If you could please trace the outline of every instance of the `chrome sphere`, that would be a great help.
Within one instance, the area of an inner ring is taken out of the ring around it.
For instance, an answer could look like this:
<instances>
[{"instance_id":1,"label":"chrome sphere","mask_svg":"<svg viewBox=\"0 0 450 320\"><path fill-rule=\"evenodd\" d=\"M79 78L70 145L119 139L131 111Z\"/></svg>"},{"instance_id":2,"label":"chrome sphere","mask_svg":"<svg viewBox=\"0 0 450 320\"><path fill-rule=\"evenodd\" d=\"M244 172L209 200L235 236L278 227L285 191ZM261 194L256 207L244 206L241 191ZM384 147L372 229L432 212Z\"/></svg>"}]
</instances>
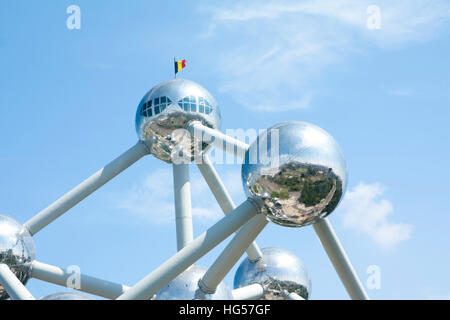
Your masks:
<instances>
[{"instance_id":1,"label":"chrome sphere","mask_svg":"<svg viewBox=\"0 0 450 320\"><path fill-rule=\"evenodd\" d=\"M35 246L31 235L25 227L14 219L6 215L0 214L0 263L8 265L11 270L20 281L25 285L31 275L31 265L35 258ZM0 285L0 299L6 299L9 297L1 284Z\"/></svg>"},{"instance_id":2,"label":"chrome sphere","mask_svg":"<svg viewBox=\"0 0 450 320\"><path fill-rule=\"evenodd\" d=\"M193 265L183 272L158 291L152 299L157 300L192 300L196 299L211 300L232 300L231 291L227 285L222 281L214 294L204 294L199 290L198 282L202 277L206 273L207 269L203 267Z\"/></svg>"},{"instance_id":3,"label":"chrome sphere","mask_svg":"<svg viewBox=\"0 0 450 320\"><path fill-rule=\"evenodd\" d=\"M289 294L293 292L306 299L310 298L311 291L311 283L309 274L305 266L301 260L289 251L279 248L262 248L263 257L255 263L246 258L240 265L236 272L234 280L234 289L257 283L261 284L264 289L263 300L283 300L286 295L286 290Z\"/></svg>"},{"instance_id":4,"label":"chrome sphere","mask_svg":"<svg viewBox=\"0 0 450 320\"><path fill-rule=\"evenodd\" d=\"M147 143L152 154L159 159L169 163L173 163L175 157L185 159L192 161L196 152L200 152L206 149L208 145L190 138L190 136L185 129L187 123L194 120L199 121L204 125L215 129L219 129L221 122L221 117L219 108L214 98L208 91L198 84L192 81L184 79L173 79L161 83L152 88L142 99L138 107L136 114L136 128L139 138Z\"/></svg>"},{"instance_id":5,"label":"chrome sphere","mask_svg":"<svg viewBox=\"0 0 450 320\"><path fill-rule=\"evenodd\" d=\"M346 189L347 171L346 161L338 144L332 136L322 129L314 125L304 122L287 122L275 125L262 134L251 144L242 167L242 178L244 189L247 195L258 197L264 201L263 211L271 221L282 226L299 227L311 224L327 216L334 210L341 200Z\"/></svg>"},{"instance_id":6,"label":"chrome sphere","mask_svg":"<svg viewBox=\"0 0 450 320\"><path fill-rule=\"evenodd\" d=\"M50 294L42 297L38 300L96 300L86 295L76 292L60 292L58 293Z\"/></svg>"}]
</instances>

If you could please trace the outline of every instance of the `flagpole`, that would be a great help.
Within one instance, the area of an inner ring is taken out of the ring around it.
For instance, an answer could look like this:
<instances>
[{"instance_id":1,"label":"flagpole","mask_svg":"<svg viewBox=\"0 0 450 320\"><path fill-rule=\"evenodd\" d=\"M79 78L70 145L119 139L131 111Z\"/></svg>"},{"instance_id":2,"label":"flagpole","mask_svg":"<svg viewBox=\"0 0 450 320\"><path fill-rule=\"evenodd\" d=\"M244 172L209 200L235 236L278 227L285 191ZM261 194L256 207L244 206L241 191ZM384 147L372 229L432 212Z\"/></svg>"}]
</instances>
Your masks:
<instances>
[{"instance_id":1,"label":"flagpole","mask_svg":"<svg viewBox=\"0 0 450 320\"><path fill-rule=\"evenodd\" d=\"M176 59L174 56L174 70L175 72L174 79L176 79L176 68L175 67Z\"/></svg>"}]
</instances>

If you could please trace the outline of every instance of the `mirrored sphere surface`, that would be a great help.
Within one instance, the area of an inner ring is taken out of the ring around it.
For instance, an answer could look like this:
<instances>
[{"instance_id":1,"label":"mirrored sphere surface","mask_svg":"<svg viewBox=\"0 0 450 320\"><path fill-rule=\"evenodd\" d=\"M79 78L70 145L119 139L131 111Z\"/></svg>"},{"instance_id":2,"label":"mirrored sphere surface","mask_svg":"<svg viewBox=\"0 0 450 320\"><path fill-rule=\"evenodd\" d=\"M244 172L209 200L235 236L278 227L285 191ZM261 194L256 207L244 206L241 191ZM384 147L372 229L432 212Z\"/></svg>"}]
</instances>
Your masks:
<instances>
[{"instance_id":1,"label":"mirrored sphere surface","mask_svg":"<svg viewBox=\"0 0 450 320\"><path fill-rule=\"evenodd\" d=\"M205 126L216 129L220 129L221 119L220 110L213 96L204 88L198 84L192 81L184 79L173 79L161 83L152 88L142 99L137 109L135 123L137 132L140 139L146 142L149 147L152 154L159 159L172 164L174 157L193 160L195 152L200 152L208 147L208 145L192 139L184 129L189 121L199 121Z\"/></svg>"},{"instance_id":2,"label":"mirrored sphere surface","mask_svg":"<svg viewBox=\"0 0 450 320\"><path fill-rule=\"evenodd\" d=\"M192 300L196 299L211 300L232 300L231 289L222 281L214 294L203 294L199 289L198 282L207 271L204 267L193 265L175 278L157 292L153 299L156 300Z\"/></svg>"},{"instance_id":3,"label":"mirrored sphere surface","mask_svg":"<svg viewBox=\"0 0 450 320\"><path fill-rule=\"evenodd\" d=\"M284 249L278 248L262 248L263 258L254 263L247 258L241 263L236 272L234 279L234 287L235 289L256 283L262 284L264 291L263 300L281 300L285 299L286 292L290 293L294 292L305 299L309 299L311 292L311 283L308 271L302 261L292 253Z\"/></svg>"},{"instance_id":4,"label":"mirrored sphere surface","mask_svg":"<svg viewBox=\"0 0 450 320\"><path fill-rule=\"evenodd\" d=\"M35 251L35 246L32 237L28 231L23 225L7 215L0 214L0 262L9 266L11 270L22 283L26 285L31 273L31 265L36 256ZM6 299L9 297L4 289L0 284L0 299Z\"/></svg>"},{"instance_id":5,"label":"mirrored sphere surface","mask_svg":"<svg viewBox=\"0 0 450 320\"><path fill-rule=\"evenodd\" d=\"M345 158L338 144L332 136L319 127L305 122L285 122L269 128L266 133L260 134L256 140L249 146L242 169L242 178L244 189L247 195L258 197L264 201L263 211L271 221L282 226L299 227L314 223L318 220L327 216L334 210L341 200L345 191L347 178L347 167Z\"/></svg>"},{"instance_id":6,"label":"mirrored sphere surface","mask_svg":"<svg viewBox=\"0 0 450 320\"><path fill-rule=\"evenodd\" d=\"M96 300L86 295L76 292L60 292L58 293L50 294L42 297L38 300Z\"/></svg>"}]
</instances>

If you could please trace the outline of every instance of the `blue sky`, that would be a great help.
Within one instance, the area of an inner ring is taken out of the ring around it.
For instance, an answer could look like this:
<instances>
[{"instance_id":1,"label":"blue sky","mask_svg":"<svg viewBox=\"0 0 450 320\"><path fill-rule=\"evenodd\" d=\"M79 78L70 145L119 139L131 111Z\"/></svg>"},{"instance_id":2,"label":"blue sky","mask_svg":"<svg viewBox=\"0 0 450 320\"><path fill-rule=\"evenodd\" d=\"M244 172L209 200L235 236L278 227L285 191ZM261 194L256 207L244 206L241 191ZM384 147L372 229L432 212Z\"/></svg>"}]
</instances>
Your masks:
<instances>
[{"instance_id":1,"label":"blue sky","mask_svg":"<svg viewBox=\"0 0 450 320\"><path fill-rule=\"evenodd\" d=\"M243 1L239 2L187 1L148 2L150 1L60 1L50 4L43 1L1 1L0 9L0 211L24 222L135 143L134 114L140 99L154 85L173 76L173 57L187 59L187 67L179 75L200 83L212 93L220 105L223 121L222 128L262 129L287 120L309 121L325 129L338 140L347 158L349 169L349 182L345 199L330 218L362 282L366 284L368 266L377 264L381 271L381 290L367 290L373 299L409 299L450 298L450 278L446 275L450 267L450 236L447 230L450 219L449 183L450 111L450 3L446 1L347 1ZM132 285L176 252L171 167L148 155L35 236L38 261L65 267L77 264L84 273ZM291 229L269 224L257 240L260 247L274 246L286 248L299 256L310 270L313 290L311 299L346 299L347 295L311 228ZM195 235L200 234L222 216L195 165L191 167ZM237 205L245 199L240 182L240 165L217 166ZM66 27L67 7L74 4L81 8L81 30L70 30ZM31 279L27 287L37 297L65 289ZM367 29L367 7L377 4L381 14L380 29ZM198 262L208 267L223 248L223 244ZM236 266L225 279L231 287Z\"/></svg>"}]
</instances>

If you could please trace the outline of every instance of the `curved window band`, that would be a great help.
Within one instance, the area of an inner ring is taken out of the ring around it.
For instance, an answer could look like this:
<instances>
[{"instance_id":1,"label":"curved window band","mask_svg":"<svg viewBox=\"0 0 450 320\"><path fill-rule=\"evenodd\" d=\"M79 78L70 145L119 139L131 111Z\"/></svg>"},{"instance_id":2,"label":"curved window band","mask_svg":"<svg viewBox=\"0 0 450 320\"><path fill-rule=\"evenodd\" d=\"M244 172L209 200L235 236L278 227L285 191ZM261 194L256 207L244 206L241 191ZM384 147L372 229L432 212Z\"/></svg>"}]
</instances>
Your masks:
<instances>
[{"instance_id":1,"label":"curved window band","mask_svg":"<svg viewBox=\"0 0 450 320\"><path fill-rule=\"evenodd\" d=\"M187 96L177 102L180 108L188 112L197 112L207 114L213 113L213 106L203 97ZM141 108L140 115L147 117L151 117L160 113L164 111L166 107L173 102L165 96L155 98L144 103Z\"/></svg>"},{"instance_id":2,"label":"curved window band","mask_svg":"<svg viewBox=\"0 0 450 320\"><path fill-rule=\"evenodd\" d=\"M165 110L166 107L172 103L172 102L168 97L164 96L162 97L155 98L152 100L150 100L144 103L141 108L140 114L143 116L147 117L151 117L160 113Z\"/></svg>"},{"instance_id":3,"label":"curved window band","mask_svg":"<svg viewBox=\"0 0 450 320\"><path fill-rule=\"evenodd\" d=\"M213 107L212 106L206 99L202 97L198 97L198 101L195 96L187 96L177 102L180 108L188 112L197 112L202 113L209 114L213 111Z\"/></svg>"}]
</instances>

